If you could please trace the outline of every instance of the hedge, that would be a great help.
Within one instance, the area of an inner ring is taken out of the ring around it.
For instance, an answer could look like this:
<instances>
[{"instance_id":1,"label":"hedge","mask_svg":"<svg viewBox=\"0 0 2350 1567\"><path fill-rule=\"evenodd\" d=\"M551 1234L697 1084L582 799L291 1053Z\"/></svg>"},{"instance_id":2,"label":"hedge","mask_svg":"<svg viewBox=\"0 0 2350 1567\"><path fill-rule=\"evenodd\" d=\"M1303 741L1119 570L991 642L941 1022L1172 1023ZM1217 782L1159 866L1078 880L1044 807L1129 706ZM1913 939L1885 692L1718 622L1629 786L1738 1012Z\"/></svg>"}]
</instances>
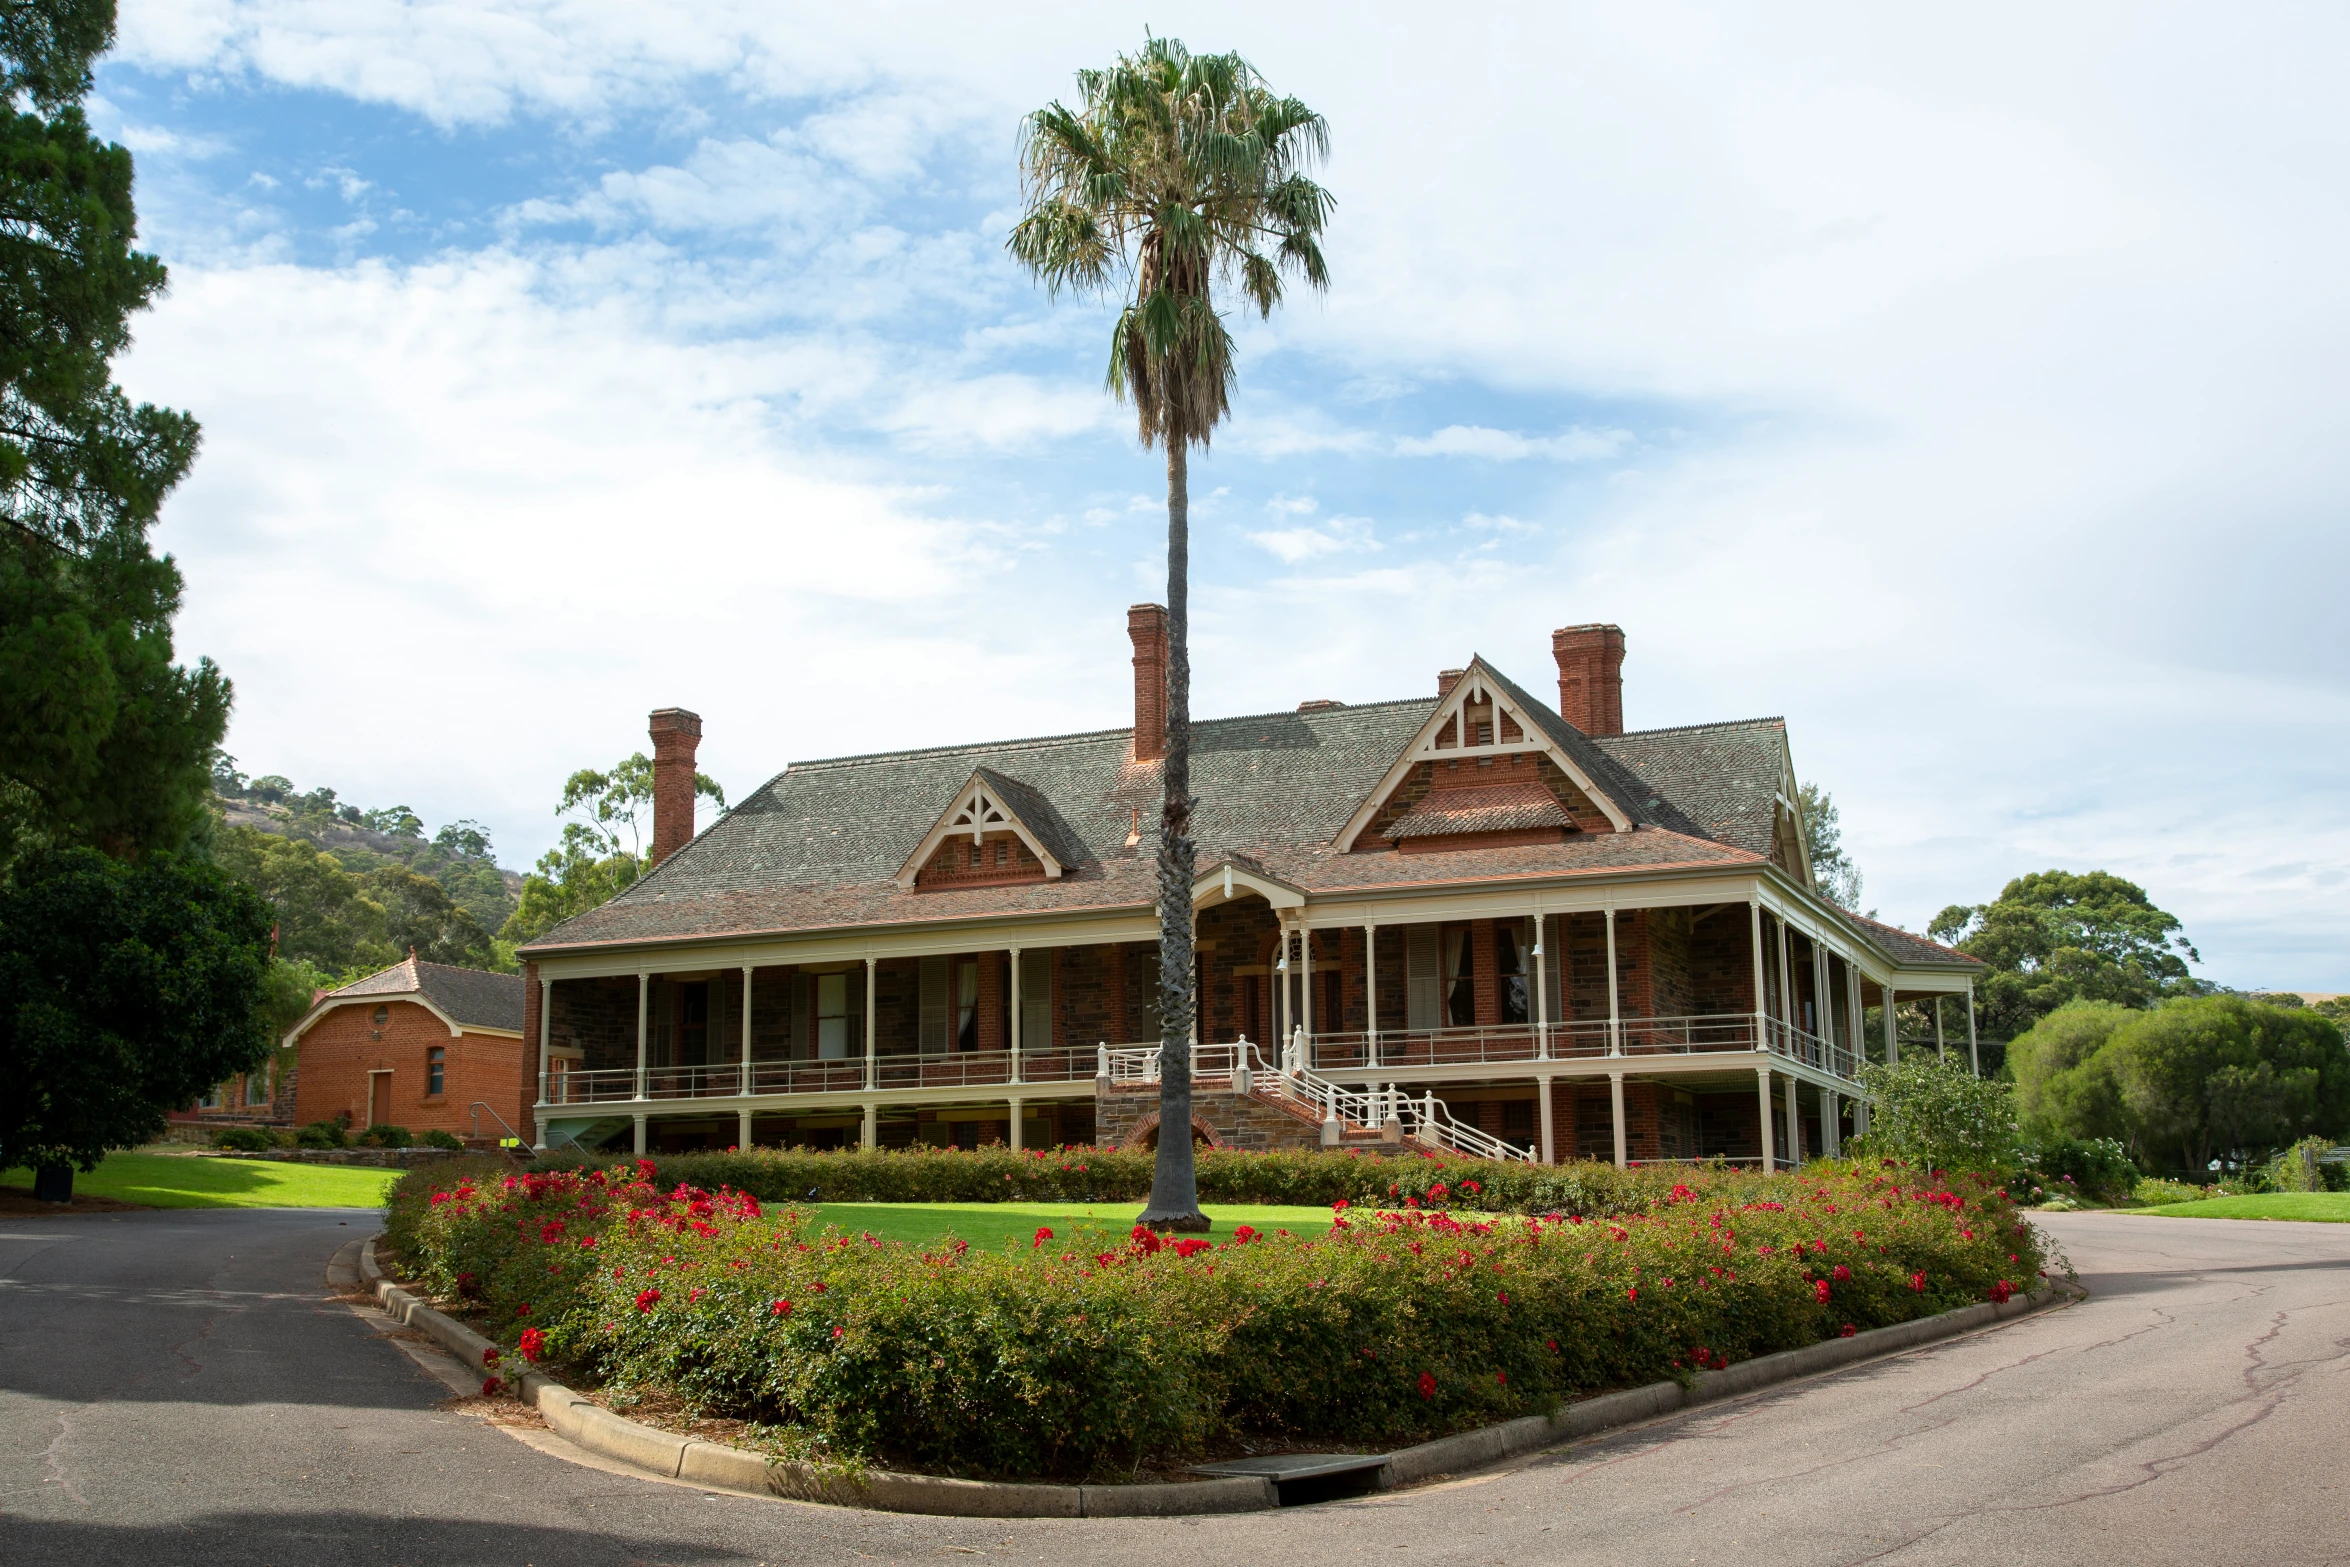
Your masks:
<instances>
[{"instance_id":1,"label":"hedge","mask_svg":"<svg viewBox=\"0 0 2350 1567\"><path fill-rule=\"evenodd\" d=\"M742 1191L673 1184L643 1163L502 1176L488 1166L411 1172L392 1199L391 1237L412 1273L528 1358L562 1361L621 1396L669 1393L697 1412L754 1422L790 1451L937 1473L1004 1478L1121 1478L1248 1442L1383 1447L1535 1411L1599 1389L1643 1383L2010 1294L2037 1281L2042 1255L2005 1194L1980 1181L1942 1183L1897 1167L1826 1166L1768 1179L1688 1172L1640 1214L1476 1219L1425 1206L1369 1210L1341 1201L1334 1231L1315 1240L1239 1233L1230 1243L1040 1228L1028 1247L903 1246L843 1233Z\"/></svg>"},{"instance_id":2,"label":"hedge","mask_svg":"<svg viewBox=\"0 0 2350 1567\"><path fill-rule=\"evenodd\" d=\"M999 1145L971 1151L931 1148L896 1151L757 1150L740 1153L702 1152L651 1157L654 1181L749 1193L768 1205L801 1202L1143 1201L1151 1186L1154 1151L1085 1147L1015 1152ZM1645 1211L1689 1175L1689 1166L1664 1164L1621 1170L1605 1162L1552 1165L1408 1154L1304 1151L1263 1153L1201 1149L1195 1162L1201 1202L1326 1206L1342 1199L1358 1207L1431 1200L1431 1192L1473 1180L1481 1190L1476 1206L1490 1212L1594 1216ZM1708 1170L1713 1190L1761 1190L1770 1178L1723 1168ZM590 1160L546 1161L539 1168L589 1169Z\"/></svg>"}]
</instances>

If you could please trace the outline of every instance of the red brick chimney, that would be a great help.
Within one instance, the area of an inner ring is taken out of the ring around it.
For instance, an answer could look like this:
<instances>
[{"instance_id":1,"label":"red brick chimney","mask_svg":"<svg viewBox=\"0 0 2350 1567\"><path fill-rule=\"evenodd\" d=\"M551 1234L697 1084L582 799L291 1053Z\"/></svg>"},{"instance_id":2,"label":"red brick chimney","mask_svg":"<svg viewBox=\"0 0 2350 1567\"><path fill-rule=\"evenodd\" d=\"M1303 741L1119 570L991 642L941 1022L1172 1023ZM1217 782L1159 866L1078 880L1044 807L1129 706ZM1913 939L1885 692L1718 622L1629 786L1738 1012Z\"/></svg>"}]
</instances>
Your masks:
<instances>
[{"instance_id":1,"label":"red brick chimney","mask_svg":"<svg viewBox=\"0 0 2350 1567\"><path fill-rule=\"evenodd\" d=\"M1621 628L1607 624L1589 624L1556 629L1553 634L1553 649L1559 676L1559 711L1564 718L1587 735L1610 736L1623 734L1622 674L1625 640Z\"/></svg>"},{"instance_id":2,"label":"red brick chimney","mask_svg":"<svg viewBox=\"0 0 2350 1567\"><path fill-rule=\"evenodd\" d=\"M1440 671L1437 678L1437 695L1440 699L1449 694L1450 691L1466 673L1466 669L1446 669Z\"/></svg>"},{"instance_id":3,"label":"red brick chimney","mask_svg":"<svg viewBox=\"0 0 2350 1567\"><path fill-rule=\"evenodd\" d=\"M1147 603L1129 608L1129 634L1133 645L1134 693L1133 759L1138 762L1161 759L1166 753L1166 680L1168 657L1167 610L1162 606Z\"/></svg>"},{"instance_id":4,"label":"red brick chimney","mask_svg":"<svg viewBox=\"0 0 2350 1567\"><path fill-rule=\"evenodd\" d=\"M648 725L654 753L654 829L648 869L690 842L694 836L696 755L702 730L700 716L678 707L652 711Z\"/></svg>"}]
</instances>

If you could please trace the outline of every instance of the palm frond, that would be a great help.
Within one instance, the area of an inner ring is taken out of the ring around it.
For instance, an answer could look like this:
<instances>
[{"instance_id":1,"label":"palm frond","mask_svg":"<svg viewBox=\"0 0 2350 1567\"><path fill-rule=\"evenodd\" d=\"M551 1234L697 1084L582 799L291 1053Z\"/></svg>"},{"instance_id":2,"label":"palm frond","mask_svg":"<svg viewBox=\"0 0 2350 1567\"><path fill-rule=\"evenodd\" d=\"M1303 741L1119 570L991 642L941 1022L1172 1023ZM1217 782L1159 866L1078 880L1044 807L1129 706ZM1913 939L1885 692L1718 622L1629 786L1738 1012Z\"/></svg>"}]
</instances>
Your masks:
<instances>
[{"instance_id":1,"label":"palm frond","mask_svg":"<svg viewBox=\"0 0 2350 1567\"><path fill-rule=\"evenodd\" d=\"M1328 123L1295 97L1275 94L1239 53L1193 55L1180 41L1146 34L1143 47L1104 68L1079 71L1076 107L1056 101L1023 120L1020 151L1025 202L1006 249L1050 291L1105 292L1125 279L1126 299L1113 331L1104 384L1135 407L1144 445L1205 444L1228 411L1235 373L1232 341L1216 302L1219 290L1234 290L1236 303L1267 316L1284 295L1286 276L1325 289L1328 272L1316 239L1333 208L1329 194L1300 171L1328 157Z\"/></svg>"}]
</instances>

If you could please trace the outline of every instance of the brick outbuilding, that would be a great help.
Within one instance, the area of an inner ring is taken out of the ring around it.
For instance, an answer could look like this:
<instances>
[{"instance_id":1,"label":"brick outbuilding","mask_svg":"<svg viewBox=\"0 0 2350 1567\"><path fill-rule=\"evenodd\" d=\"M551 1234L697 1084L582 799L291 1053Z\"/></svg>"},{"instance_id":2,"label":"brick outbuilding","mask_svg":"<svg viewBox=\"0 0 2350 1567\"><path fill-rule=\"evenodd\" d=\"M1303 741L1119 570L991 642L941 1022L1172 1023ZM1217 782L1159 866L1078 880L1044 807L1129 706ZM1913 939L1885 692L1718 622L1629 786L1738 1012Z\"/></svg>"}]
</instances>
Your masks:
<instances>
[{"instance_id":1,"label":"brick outbuilding","mask_svg":"<svg viewBox=\"0 0 2350 1567\"><path fill-rule=\"evenodd\" d=\"M323 995L286 1037L297 1053L295 1121L339 1120L351 1128L390 1123L418 1133L438 1128L463 1137L536 1136L529 1108L535 1096L535 1057L524 1045L525 982L521 977L421 961L410 959Z\"/></svg>"}]
</instances>

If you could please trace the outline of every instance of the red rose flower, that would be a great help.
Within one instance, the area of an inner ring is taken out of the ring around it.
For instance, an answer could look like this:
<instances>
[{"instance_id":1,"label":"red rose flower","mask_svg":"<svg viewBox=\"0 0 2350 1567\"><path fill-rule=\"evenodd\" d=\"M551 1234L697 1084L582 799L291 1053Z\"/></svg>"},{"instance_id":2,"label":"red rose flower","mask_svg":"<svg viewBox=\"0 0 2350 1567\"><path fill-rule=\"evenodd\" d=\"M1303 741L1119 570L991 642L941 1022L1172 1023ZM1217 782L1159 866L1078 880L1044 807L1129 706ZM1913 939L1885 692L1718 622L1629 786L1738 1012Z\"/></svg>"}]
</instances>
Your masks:
<instances>
[{"instance_id":1,"label":"red rose flower","mask_svg":"<svg viewBox=\"0 0 2350 1567\"><path fill-rule=\"evenodd\" d=\"M1432 1399L1436 1390L1436 1381L1431 1372L1423 1372L1418 1381L1419 1392L1424 1399Z\"/></svg>"},{"instance_id":2,"label":"red rose flower","mask_svg":"<svg viewBox=\"0 0 2350 1567\"><path fill-rule=\"evenodd\" d=\"M660 1291L656 1288L649 1288L639 1293L635 1300L636 1309L642 1312L650 1312L658 1303L661 1298Z\"/></svg>"}]
</instances>

